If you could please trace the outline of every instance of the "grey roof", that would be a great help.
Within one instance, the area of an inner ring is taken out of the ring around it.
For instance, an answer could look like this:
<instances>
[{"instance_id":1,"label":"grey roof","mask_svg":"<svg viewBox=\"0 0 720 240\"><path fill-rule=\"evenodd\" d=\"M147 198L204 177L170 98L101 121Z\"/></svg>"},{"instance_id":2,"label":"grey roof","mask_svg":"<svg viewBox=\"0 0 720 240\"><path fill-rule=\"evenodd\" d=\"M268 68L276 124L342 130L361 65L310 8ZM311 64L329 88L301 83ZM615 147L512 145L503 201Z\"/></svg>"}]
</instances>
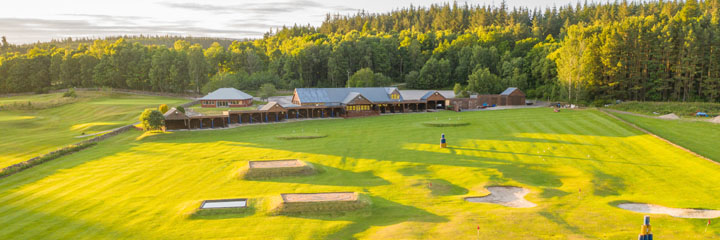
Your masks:
<instances>
[{"instance_id":1,"label":"grey roof","mask_svg":"<svg viewBox=\"0 0 720 240\"><path fill-rule=\"evenodd\" d=\"M356 92L352 92L348 94L346 98L342 101L343 104L347 104L357 97L358 96L363 96L359 93Z\"/></svg>"},{"instance_id":2,"label":"grey roof","mask_svg":"<svg viewBox=\"0 0 720 240\"><path fill-rule=\"evenodd\" d=\"M295 89L299 98L302 103L322 103L330 106L335 105L339 105L345 101L351 93L356 93L361 95L370 101L375 103L392 102L398 102L402 101L402 96L398 99L391 99L389 94L397 88L391 87L369 87L367 88L297 88Z\"/></svg>"},{"instance_id":3,"label":"grey roof","mask_svg":"<svg viewBox=\"0 0 720 240\"><path fill-rule=\"evenodd\" d=\"M250 99L254 98L252 96L242 91L238 90L234 88L221 88L216 90L201 98L199 99L202 100L234 100L239 99L241 100Z\"/></svg>"},{"instance_id":4,"label":"grey roof","mask_svg":"<svg viewBox=\"0 0 720 240\"><path fill-rule=\"evenodd\" d=\"M510 87L508 88L501 93L500 95L509 95L516 90L518 89L515 87Z\"/></svg>"},{"instance_id":5,"label":"grey roof","mask_svg":"<svg viewBox=\"0 0 720 240\"><path fill-rule=\"evenodd\" d=\"M441 94L446 98L454 98L455 96L454 91L444 90L400 90L400 94L401 94L403 99L408 100L424 100L428 97L435 92L439 92Z\"/></svg>"},{"instance_id":6,"label":"grey roof","mask_svg":"<svg viewBox=\"0 0 720 240\"><path fill-rule=\"evenodd\" d=\"M186 114L181 112L175 108L171 108L164 114L163 115L166 120L180 120L187 119L188 117Z\"/></svg>"},{"instance_id":7,"label":"grey roof","mask_svg":"<svg viewBox=\"0 0 720 240\"><path fill-rule=\"evenodd\" d=\"M279 106L284 108L284 107L276 102L268 102L268 103L258 108L258 110L262 110L266 111L271 109L274 105L279 105Z\"/></svg>"}]
</instances>

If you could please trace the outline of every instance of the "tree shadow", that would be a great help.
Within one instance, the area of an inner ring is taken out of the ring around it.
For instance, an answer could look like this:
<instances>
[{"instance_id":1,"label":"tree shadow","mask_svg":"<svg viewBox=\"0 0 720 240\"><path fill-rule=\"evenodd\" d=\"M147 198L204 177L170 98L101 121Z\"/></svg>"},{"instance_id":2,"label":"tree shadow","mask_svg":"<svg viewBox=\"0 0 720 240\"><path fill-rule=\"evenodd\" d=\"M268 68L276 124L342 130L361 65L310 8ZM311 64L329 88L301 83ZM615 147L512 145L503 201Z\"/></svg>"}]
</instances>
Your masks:
<instances>
[{"instance_id":1,"label":"tree shadow","mask_svg":"<svg viewBox=\"0 0 720 240\"><path fill-rule=\"evenodd\" d=\"M404 222L428 222L437 223L450 221L447 218L433 214L417 207L405 205L379 197L373 196L369 196L372 202L369 212L365 214L352 213L341 217L327 216L292 216L295 217L307 218L331 221L351 221L353 222L336 232L324 238L326 239L355 239L354 235L365 231L374 226L387 226Z\"/></svg>"},{"instance_id":2,"label":"tree shadow","mask_svg":"<svg viewBox=\"0 0 720 240\"><path fill-rule=\"evenodd\" d=\"M593 187L594 189L593 194L597 196L620 196L619 190L623 190L626 186L623 178L607 174L602 172L598 170L591 172L594 176L592 180Z\"/></svg>"},{"instance_id":3,"label":"tree shadow","mask_svg":"<svg viewBox=\"0 0 720 240\"><path fill-rule=\"evenodd\" d=\"M570 193L558 189L552 188L543 188L543 190L540 194L540 197L544 198L563 197L569 195Z\"/></svg>"},{"instance_id":4,"label":"tree shadow","mask_svg":"<svg viewBox=\"0 0 720 240\"><path fill-rule=\"evenodd\" d=\"M649 166L662 167L666 167L668 166L653 164L641 164L629 162L619 161L600 160L596 159L588 158L566 157L564 156L548 155L527 153L511 152L492 150L488 150L472 148L454 147L446 147L450 149L452 154L455 154L454 150L478 151L485 152L497 153L518 155L533 156L537 157L556 158L574 160L589 161L604 162L609 163L626 164L640 166Z\"/></svg>"},{"instance_id":5,"label":"tree shadow","mask_svg":"<svg viewBox=\"0 0 720 240\"><path fill-rule=\"evenodd\" d=\"M557 213L555 212L546 211L542 211L538 214L553 222L567 229L575 234L579 234L582 235L583 233L579 228L570 224Z\"/></svg>"},{"instance_id":6,"label":"tree shadow","mask_svg":"<svg viewBox=\"0 0 720 240\"><path fill-rule=\"evenodd\" d=\"M404 168L398 170L398 173L402 174L404 176L408 176L421 175L428 174L431 172L427 169L427 165L416 165Z\"/></svg>"},{"instance_id":7,"label":"tree shadow","mask_svg":"<svg viewBox=\"0 0 720 240\"><path fill-rule=\"evenodd\" d=\"M205 220L222 220L227 219L242 218L254 215L256 213L256 209L254 205L249 202L247 208L234 210L230 209L225 210L221 209L215 209L199 210L188 217L188 219L192 220L196 220L200 219Z\"/></svg>"},{"instance_id":8,"label":"tree shadow","mask_svg":"<svg viewBox=\"0 0 720 240\"><path fill-rule=\"evenodd\" d=\"M371 171L359 172L355 172L332 167L316 163L310 162L318 172L314 175L281 177L268 179L248 180L249 181L280 182L278 183L311 183L315 185L342 186L349 186L370 187L390 184L390 182L382 178L375 175Z\"/></svg>"},{"instance_id":9,"label":"tree shadow","mask_svg":"<svg viewBox=\"0 0 720 240\"><path fill-rule=\"evenodd\" d=\"M426 186L426 188L430 190L433 196L441 196L462 195L469 193L468 189L459 186L451 183L449 181L442 179L428 179L419 183Z\"/></svg>"},{"instance_id":10,"label":"tree shadow","mask_svg":"<svg viewBox=\"0 0 720 240\"><path fill-rule=\"evenodd\" d=\"M7 187L14 187L19 188L25 185L38 181L62 171L76 167L86 163L94 161L104 157L110 156L127 151L136 146L136 144L113 144L118 141L123 141L132 133L126 132L119 135L98 143L97 145L51 160L9 176L0 179L0 192L4 191ZM94 156L98 151L102 151L103 156ZM113 147L108 148L108 145Z\"/></svg>"},{"instance_id":11,"label":"tree shadow","mask_svg":"<svg viewBox=\"0 0 720 240\"><path fill-rule=\"evenodd\" d=\"M134 231L127 229L119 229L113 226L97 222L92 222L84 220L80 218L75 218L42 212L23 207L8 205L3 205L4 212L11 212L15 215L21 216L22 221L14 221L10 224L3 225L0 231L0 239L30 239L34 238L55 239L61 239L77 237L88 238L101 238L109 236L113 236L113 238L123 238L136 239L149 238L138 231ZM36 231L29 231L30 226L41 226L41 228L56 229L60 228L65 229L82 229L82 235L67 235L68 231L53 231L45 232L40 234ZM35 219L32 221L27 221L27 219ZM6 215L2 217L10 217Z\"/></svg>"}]
</instances>

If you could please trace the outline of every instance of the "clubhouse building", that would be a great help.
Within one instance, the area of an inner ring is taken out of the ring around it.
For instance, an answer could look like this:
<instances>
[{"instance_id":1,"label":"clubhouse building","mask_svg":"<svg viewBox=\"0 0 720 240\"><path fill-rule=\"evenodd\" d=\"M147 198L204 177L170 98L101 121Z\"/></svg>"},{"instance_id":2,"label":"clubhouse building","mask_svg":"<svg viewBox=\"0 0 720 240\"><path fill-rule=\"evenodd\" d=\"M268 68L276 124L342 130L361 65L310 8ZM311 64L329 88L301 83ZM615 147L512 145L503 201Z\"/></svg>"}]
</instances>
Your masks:
<instances>
[{"instance_id":1,"label":"clubhouse building","mask_svg":"<svg viewBox=\"0 0 720 240\"><path fill-rule=\"evenodd\" d=\"M292 119L339 117L347 118L373 116L384 114L435 111L442 109L448 109L457 111L495 106L518 105L525 105L525 95L518 88L509 88L499 95L477 95L466 98L455 98L453 91L423 90L400 90L394 87L371 87L367 88L295 88L290 104L282 104L275 102L269 102L255 110L224 111L222 115L206 116L202 115L194 116L188 116L174 109L166 113L166 126L168 130L226 127L231 124L246 124L276 122ZM252 97L238 90L223 88L209 94L199 100L203 107L226 107L225 102L218 105L218 101L232 101L228 97L247 98L251 101L240 104L227 103L229 107L240 106L251 106Z\"/></svg>"},{"instance_id":2,"label":"clubhouse building","mask_svg":"<svg viewBox=\"0 0 720 240\"><path fill-rule=\"evenodd\" d=\"M202 108L212 108L221 107L225 108L232 107L247 107L252 105L253 96L234 88L220 88L199 99Z\"/></svg>"}]
</instances>

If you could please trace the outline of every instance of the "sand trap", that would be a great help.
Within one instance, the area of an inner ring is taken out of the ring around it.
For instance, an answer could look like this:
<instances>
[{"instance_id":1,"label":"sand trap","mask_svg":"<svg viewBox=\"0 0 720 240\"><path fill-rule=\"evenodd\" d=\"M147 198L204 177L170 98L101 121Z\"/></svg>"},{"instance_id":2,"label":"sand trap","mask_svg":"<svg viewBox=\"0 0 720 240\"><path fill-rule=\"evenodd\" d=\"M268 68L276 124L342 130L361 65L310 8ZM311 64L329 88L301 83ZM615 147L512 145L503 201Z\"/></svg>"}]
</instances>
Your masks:
<instances>
[{"instance_id":1,"label":"sand trap","mask_svg":"<svg viewBox=\"0 0 720 240\"><path fill-rule=\"evenodd\" d=\"M325 213L336 213L352 211L362 209L370 205L370 201L368 197L362 196L355 192L329 192L325 193L301 193L281 194L279 201L274 203L271 211L276 214L302 214Z\"/></svg>"},{"instance_id":2,"label":"sand trap","mask_svg":"<svg viewBox=\"0 0 720 240\"><path fill-rule=\"evenodd\" d=\"M299 160L271 160L267 161L250 161L248 166L252 169L261 168L282 168L297 167L301 167L306 166L306 163Z\"/></svg>"},{"instance_id":3,"label":"sand trap","mask_svg":"<svg viewBox=\"0 0 720 240\"><path fill-rule=\"evenodd\" d=\"M279 177L311 175L316 173L314 166L311 164L300 160L293 159L289 160L280 160L258 161L249 161L248 166L241 169L239 173L242 178L249 179L258 179Z\"/></svg>"},{"instance_id":4,"label":"sand trap","mask_svg":"<svg viewBox=\"0 0 720 240\"><path fill-rule=\"evenodd\" d=\"M720 124L720 116L716 116L718 117L714 117L711 121L712 123L716 123Z\"/></svg>"},{"instance_id":5,"label":"sand trap","mask_svg":"<svg viewBox=\"0 0 720 240\"><path fill-rule=\"evenodd\" d=\"M616 205L620 208L631 211L640 213L657 214L664 214L680 218L694 218L705 219L716 218L720 217L720 210L687 209L679 208L674 208L666 207L658 205L641 203L624 203Z\"/></svg>"},{"instance_id":6,"label":"sand trap","mask_svg":"<svg viewBox=\"0 0 720 240\"><path fill-rule=\"evenodd\" d=\"M664 115L658 117L658 118L663 119L681 119L676 114L672 113Z\"/></svg>"},{"instance_id":7,"label":"sand trap","mask_svg":"<svg viewBox=\"0 0 720 240\"><path fill-rule=\"evenodd\" d=\"M285 194L281 194L284 203L295 202L319 202L342 201L356 201L358 198L358 194L354 192L334 192L330 193L307 193Z\"/></svg>"},{"instance_id":8,"label":"sand trap","mask_svg":"<svg viewBox=\"0 0 720 240\"><path fill-rule=\"evenodd\" d=\"M488 203L492 203L501 205L509 207L520 208L528 208L537 206L536 204L526 200L524 198L530 191L524 188L511 186L493 186L486 188L491 192L489 195L481 197L469 197L465 198L466 201L471 202Z\"/></svg>"},{"instance_id":9,"label":"sand trap","mask_svg":"<svg viewBox=\"0 0 720 240\"><path fill-rule=\"evenodd\" d=\"M229 208L243 208L247 207L247 199L222 199L220 200L205 200L201 205L200 209L208 209Z\"/></svg>"}]
</instances>

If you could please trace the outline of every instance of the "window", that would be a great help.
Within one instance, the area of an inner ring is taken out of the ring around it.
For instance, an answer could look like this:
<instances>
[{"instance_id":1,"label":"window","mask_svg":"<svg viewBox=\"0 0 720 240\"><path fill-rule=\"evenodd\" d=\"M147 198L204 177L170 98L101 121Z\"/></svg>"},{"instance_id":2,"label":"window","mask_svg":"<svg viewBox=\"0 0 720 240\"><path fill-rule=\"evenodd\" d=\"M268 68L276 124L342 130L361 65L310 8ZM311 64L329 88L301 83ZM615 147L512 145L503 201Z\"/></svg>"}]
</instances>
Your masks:
<instances>
[{"instance_id":1,"label":"window","mask_svg":"<svg viewBox=\"0 0 720 240\"><path fill-rule=\"evenodd\" d=\"M392 94L391 95L391 99L399 99L399 94L394 93Z\"/></svg>"}]
</instances>

